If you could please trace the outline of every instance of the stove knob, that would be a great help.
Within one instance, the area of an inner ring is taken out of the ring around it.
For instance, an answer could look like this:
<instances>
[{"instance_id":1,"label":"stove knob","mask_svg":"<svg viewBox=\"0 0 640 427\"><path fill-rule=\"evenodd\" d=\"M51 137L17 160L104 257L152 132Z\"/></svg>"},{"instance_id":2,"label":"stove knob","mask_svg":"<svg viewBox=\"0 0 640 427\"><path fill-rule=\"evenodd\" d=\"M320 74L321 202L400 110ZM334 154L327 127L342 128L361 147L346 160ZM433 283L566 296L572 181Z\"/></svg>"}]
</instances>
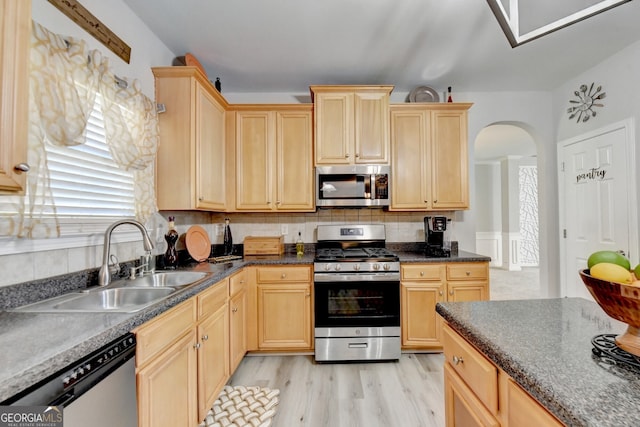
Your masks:
<instances>
[{"instance_id":1,"label":"stove knob","mask_svg":"<svg viewBox=\"0 0 640 427\"><path fill-rule=\"evenodd\" d=\"M335 269L336 271L340 271L341 270L341 266L338 264L336 264Z\"/></svg>"},{"instance_id":2,"label":"stove knob","mask_svg":"<svg viewBox=\"0 0 640 427\"><path fill-rule=\"evenodd\" d=\"M388 264L384 264L383 267L385 271L388 271L390 269L390 265Z\"/></svg>"},{"instance_id":3,"label":"stove knob","mask_svg":"<svg viewBox=\"0 0 640 427\"><path fill-rule=\"evenodd\" d=\"M330 264L325 264L324 266L324 270L327 271L329 271L330 267Z\"/></svg>"},{"instance_id":4,"label":"stove knob","mask_svg":"<svg viewBox=\"0 0 640 427\"><path fill-rule=\"evenodd\" d=\"M360 268L360 264L354 264L353 268L355 271L359 271L361 267Z\"/></svg>"},{"instance_id":5,"label":"stove knob","mask_svg":"<svg viewBox=\"0 0 640 427\"><path fill-rule=\"evenodd\" d=\"M373 269L377 271L378 270L380 269L380 265L376 263L376 264L373 265Z\"/></svg>"}]
</instances>

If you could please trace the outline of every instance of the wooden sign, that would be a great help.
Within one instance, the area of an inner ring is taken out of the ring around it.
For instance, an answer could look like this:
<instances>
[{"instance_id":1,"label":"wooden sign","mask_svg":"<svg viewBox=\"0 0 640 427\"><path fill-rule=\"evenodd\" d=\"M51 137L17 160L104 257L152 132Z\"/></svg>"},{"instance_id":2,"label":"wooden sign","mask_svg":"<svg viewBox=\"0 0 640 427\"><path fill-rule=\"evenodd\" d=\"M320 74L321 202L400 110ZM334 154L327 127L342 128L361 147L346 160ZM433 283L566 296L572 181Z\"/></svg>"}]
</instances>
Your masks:
<instances>
[{"instance_id":1,"label":"wooden sign","mask_svg":"<svg viewBox=\"0 0 640 427\"><path fill-rule=\"evenodd\" d=\"M131 48L108 28L98 19L76 0L47 0L53 5L82 28L107 47L119 57L124 60L127 64L130 63Z\"/></svg>"}]
</instances>

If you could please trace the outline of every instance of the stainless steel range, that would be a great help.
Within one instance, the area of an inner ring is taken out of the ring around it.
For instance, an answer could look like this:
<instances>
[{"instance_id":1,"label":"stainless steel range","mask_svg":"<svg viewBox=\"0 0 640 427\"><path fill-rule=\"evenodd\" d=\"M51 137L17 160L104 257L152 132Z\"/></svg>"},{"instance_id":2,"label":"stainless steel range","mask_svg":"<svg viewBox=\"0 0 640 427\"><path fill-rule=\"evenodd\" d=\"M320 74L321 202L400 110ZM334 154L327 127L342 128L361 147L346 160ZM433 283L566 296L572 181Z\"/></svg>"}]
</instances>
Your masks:
<instances>
[{"instance_id":1,"label":"stainless steel range","mask_svg":"<svg viewBox=\"0 0 640 427\"><path fill-rule=\"evenodd\" d=\"M314 266L315 328L315 361L398 360L401 354L400 335L400 264L397 256L385 248L385 226L381 224L363 225L337 225L317 226L317 244Z\"/></svg>"}]
</instances>

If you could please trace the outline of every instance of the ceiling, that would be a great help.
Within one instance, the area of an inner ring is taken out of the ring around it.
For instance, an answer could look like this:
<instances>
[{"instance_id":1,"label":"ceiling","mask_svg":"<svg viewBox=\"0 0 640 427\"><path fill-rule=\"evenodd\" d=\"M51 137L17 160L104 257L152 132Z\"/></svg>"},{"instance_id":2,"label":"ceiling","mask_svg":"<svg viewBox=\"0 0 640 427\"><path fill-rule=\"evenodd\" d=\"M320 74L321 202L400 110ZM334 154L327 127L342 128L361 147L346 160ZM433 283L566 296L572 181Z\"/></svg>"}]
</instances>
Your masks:
<instances>
[{"instance_id":1,"label":"ceiling","mask_svg":"<svg viewBox=\"0 0 640 427\"><path fill-rule=\"evenodd\" d=\"M221 1L188 0L123 0L177 56L190 52L202 63L210 79L221 78L223 92L264 92L307 93L310 84L395 84L395 93L407 93L417 86L431 86L442 96L448 85L454 92L551 90L623 48L640 39L640 1L632 1L517 47L511 47L486 1L476 0L247 0ZM555 0L535 0L538 11L566 2ZM590 5L597 1L586 0Z\"/></svg>"}]
</instances>

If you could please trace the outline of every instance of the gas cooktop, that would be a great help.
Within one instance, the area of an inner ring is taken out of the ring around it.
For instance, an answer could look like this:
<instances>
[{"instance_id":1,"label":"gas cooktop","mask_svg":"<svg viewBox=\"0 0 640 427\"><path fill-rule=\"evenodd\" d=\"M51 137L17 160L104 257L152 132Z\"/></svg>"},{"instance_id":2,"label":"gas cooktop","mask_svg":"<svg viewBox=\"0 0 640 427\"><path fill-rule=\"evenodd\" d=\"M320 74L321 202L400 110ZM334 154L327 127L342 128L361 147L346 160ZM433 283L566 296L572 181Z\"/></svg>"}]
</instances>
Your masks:
<instances>
[{"instance_id":1,"label":"gas cooktop","mask_svg":"<svg viewBox=\"0 0 640 427\"><path fill-rule=\"evenodd\" d=\"M321 248L316 250L315 261L324 262L362 261L386 261L391 262L399 260L399 257L385 248L369 247L360 247L356 248Z\"/></svg>"}]
</instances>

